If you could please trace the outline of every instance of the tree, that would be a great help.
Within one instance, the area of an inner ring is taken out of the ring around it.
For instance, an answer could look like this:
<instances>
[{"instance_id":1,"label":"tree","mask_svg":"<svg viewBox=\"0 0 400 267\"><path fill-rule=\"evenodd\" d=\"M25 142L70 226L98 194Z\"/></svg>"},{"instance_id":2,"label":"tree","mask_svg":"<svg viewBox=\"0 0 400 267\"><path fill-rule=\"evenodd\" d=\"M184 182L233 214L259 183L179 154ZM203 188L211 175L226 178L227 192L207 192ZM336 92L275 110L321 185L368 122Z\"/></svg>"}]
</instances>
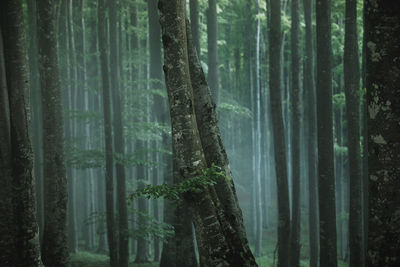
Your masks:
<instances>
[{"instance_id":1,"label":"tree","mask_svg":"<svg viewBox=\"0 0 400 267\"><path fill-rule=\"evenodd\" d=\"M219 98L219 79L218 58L218 51L217 40L218 32L217 27L218 29L217 18L217 7L216 0L208 0L207 21L207 33L208 55L208 84L209 84L214 98L216 103L218 104Z\"/></svg>"},{"instance_id":2,"label":"tree","mask_svg":"<svg viewBox=\"0 0 400 267\"><path fill-rule=\"evenodd\" d=\"M190 0L190 14L191 30L193 37L194 42L196 50L199 56L200 56L201 51L200 50L200 40L199 21L199 7L198 0Z\"/></svg>"},{"instance_id":3,"label":"tree","mask_svg":"<svg viewBox=\"0 0 400 267\"><path fill-rule=\"evenodd\" d=\"M300 212L300 82L299 35L299 27L300 23L299 12L299 4L298 0L292 0L291 11L291 89L290 96L291 100L292 126L291 146L292 166L292 216L291 235L290 240L291 244L290 255L290 266L296 267L300 265L300 221L301 223Z\"/></svg>"},{"instance_id":4,"label":"tree","mask_svg":"<svg viewBox=\"0 0 400 267\"><path fill-rule=\"evenodd\" d=\"M42 99L43 133L44 185L44 228L42 250L42 255L43 263L47 266L68 266L67 230L66 226L67 208L67 189L66 170L64 158L64 139L60 81L59 76L57 48L55 16L55 1L47 0L49 1L37 1L37 12L39 63L40 82Z\"/></svg>"},{"instance_id":5,"label":"tree","mask_svg":"<svg viewBox=\"0 0 400 267\"><path fill-rule=\"evenodd\" d=\"M243 217L236 194L232 173L230 168L229 161L225 148L223 144L219 127L215 103L213 99L198 57L195 48L194 41L187 25L187 43L189 59L190 82L193 89L194 100L194 104L197 126L199 130L199 135L207 166L210 167L214 164L221 167L227 176L227 180L219 180L214 187L225 218L230 218L224 230L225 237L232 254L235 255L234 262L241 266L256 266L255 260L249 246L243 222Z\"/></svg>"},{"instance_id":6,"label":"tree","mask_svg":"<svg viewBox=\"0 0 400 267\"><path fill-rule=\"evenodd\" d=\"M363 251L362 240L362 218L361 181L362 177L361 170L360 131L360 105L359 101L360 79L359 53L358 48L357 15L357 0L346 0L345 38L344 51L344 82L347 120L348 128L348 152L350 179L350 204L349 235L350 257L350 267L362 266L362 255Z\"/></svg>"},{"instance_id":7,"label":"tree","mask_svg":"<svg viewBox=\"0 0 400 267\"><path fill-rule=\"evenodd\" d=\"M318 267L318 216L317 212L318 208L317 182L316 149L316 127L315 118L316 114L315 95L314 64L313 34L312 25L312 0L304 0L304 14L306 31L305 32L305 46L306 50L305 53L304 76L304 82L307 98L308 137L308 179L309 196L308 200L309 206L309 233L310 255L310 267Z\"/></svg>"},{"instance_id":8,"label":"tree","mask_svg":"<svg viewBox=\"0 0 400 267\"><path fill-rule=\"evenodd\" d=\"M273 130L275 158L275 165L278 195L278 267L287 267L289 258L290 215L289 203L288 178L286 164L285 141L285 137L282 113L281 98L281 50L281 9L280 0L270 0L270 7L271 11L270 20L269 45L269 54L270 62L269 75L270 79L269 83Z\"/></svg>"},{"instance_id":9,"label":"tree","mask_svg":"<svg viewBox=\"0 0 400 267\"><path fill-rule=\"evenodd\" d=\"M318 182L319 202L320 226L320 265L325 267L337 267L336 224L335 203L335 190L333 138L332 99L332 72L331 68L332 62L331 31L331 0L317 0L316 5L317 37L317 129L318 151L318 172L319 178Z\"/></svg>"},{"instance_id":10,"label":"tree","mask_svg":"<svg viewBox=\"0 0 400 267\"><path fill-rule=\"evenodd\" d=\"M115 233L114 211L113 168L113 155L112 140L111 119L110 96L110 86L108 69L108 65L106 43L107 45L106 36L106 27L103 19L98 19L98 40L100 56L101 69L103 96L103 105L104 127L105 146L106 168L105 174L106 190L106 210L107 232L110 260L110 266L118 266L118 254ZM106 13L105 0L99 0L98 7L98 18L104 18Z\"/></svg>"},{"instance_id":11,"label":"tree","mask_svg":"<svg viewBox=\"0 0 400 267\"><path fill-rule=\"evenodd\" d=\"M109 0L109 23L110 62L110 82L112 95L112 99L114 131L114 140L115 152L121 156L125 155L124 150L123 123L122 120L122 108L120 90L117 80L121 79L118 70L117 31L117 1L113 0ZM128 221L127 214L126 191L126 181L125 168L121 163L117 162L116 165L117 196L118 214L118 229L119 245L118 249L119 255L119 267L127 267L129 259L128 246Z\"/></svg>"},{"instance_id":12,"label":"tree","mask_svg":"<svg viewBox=\"0 0 400 267\"><path fill-rule=\"evenodd\" d=\"M161 28L164 51L164 71L167 88L171 114L174 179L178 182L195 177L198 170L203 170L206 166L195 118L192 87L190 82L186 32L186 26L183 0L164 0L159 2ZM192 192L184 197L190 212L193 216L200 257L200 262L206 266L232 266L239 255L232 254L223 231L228 219L220 211L221 207L216 195L215 189L211 187L202 187L199 192ZM186 243L176 242L176 250L183 250ZM180 229L176 229L176 235L180 234Z\"/></svg>"},{"instance_id":13,"label":"tree","mask_svg":"<svg viewBox=\"0 0 400 267\"><path fill-rule=\"evenodd\" d=\"M0 8L1 12L0 25L0 89L1 113L0 117L1 165L1 179L0 210L2 214L0 222L0 247L2 251L0 258L0 264L7 266L42 266L40 256L38 226L36 219L34 184L34 178L32 174L33 158L29 132L29 118L28 114L29 102L29 76L24 22L22 1L18 0L8 1L1 1Z\"/></svg>"},{"instance_id":14,"label":"tree","mask_svg":"<svg viewBox=\"0 0 400 267\"><path fill-rule=\"evenodd\" d=\"M398 134L400 130L400 115L398 107L400 102L400 89L399 62L400 50L399 46L400 40L400 21L399 17L400 7L400 1L376 1L366 0L365 5L365 16L366 60L366 79L368 114L368 148L369 196L369 217L367 266L383 266L392 267L400 265L400 231L399 208L400 204L398 192L400 188L400 142Z\"/></svg>"}]
</instances>

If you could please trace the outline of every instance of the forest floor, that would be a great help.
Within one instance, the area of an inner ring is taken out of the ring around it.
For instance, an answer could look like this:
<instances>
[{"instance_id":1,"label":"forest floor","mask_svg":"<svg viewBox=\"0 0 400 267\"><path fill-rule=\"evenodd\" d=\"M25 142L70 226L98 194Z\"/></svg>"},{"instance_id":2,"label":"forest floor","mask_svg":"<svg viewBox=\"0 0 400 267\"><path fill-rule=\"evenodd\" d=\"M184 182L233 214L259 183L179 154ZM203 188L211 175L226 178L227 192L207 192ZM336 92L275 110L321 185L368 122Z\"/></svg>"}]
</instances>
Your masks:
<instances>
[{"instance_id":1,"label":"forest floor","mask_svg":"<svg viewBox=\"0 0 400 267\"><path fill-rule=\"evenodd\" d=\"M276 266L277 262L276 245L276 229L265 229L263 235L263 241L262 256L255 259L260 267L271 267ZM93 252L83 251L79 252L71 255L70 259L71 267L109 267L109 256L102 254L97 254ZM309 267L309 262L308 256L309 254L306 233L302 232L302 243L300 259L300 267ZM134 264L134 257L131 257L129 266L134 267L159 267L159 262L154 262L146 264ZM339 261L338 267L349 267L346 263Z\"/></svg>"}]
</instances>

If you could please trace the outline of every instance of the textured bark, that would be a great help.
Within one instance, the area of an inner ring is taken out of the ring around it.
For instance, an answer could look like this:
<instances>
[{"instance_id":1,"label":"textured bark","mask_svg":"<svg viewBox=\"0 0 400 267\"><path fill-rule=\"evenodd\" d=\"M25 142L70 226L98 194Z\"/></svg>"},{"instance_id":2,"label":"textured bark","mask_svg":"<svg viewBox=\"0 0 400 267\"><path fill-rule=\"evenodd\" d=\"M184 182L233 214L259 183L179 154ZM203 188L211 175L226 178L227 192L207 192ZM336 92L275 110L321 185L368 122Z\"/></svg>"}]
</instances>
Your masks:
<instances>
[{"instance_id":1,"label":"textured bark","mask_svg":"<svg viewBox=\"0 0 400 267\"><path fill-rule=\"evenodd\" d=\"M199 7L198 0L191 0L189 1L190 11L191 33L192 33L193 41L198 55L200 56L201 52L200 44L200 40L199 21Z\"/></svg>"},{"instance_id":2,"label":"textured bark","mask_svg":"<svg viewBox=\"0 0 400 267\"><path fill-rule=\"evenodd\" d=\"M207 21L207 32L208 54L208 83L211 89L212 95L214 99L217 105L219 101L219 80L218 57L218 53L217 40L218 32L217 27L218 29L217 18L217 9L216 0L208 0Z\"/></svg>"},{"instance_id":3,"label":"textured bark","mask_svg":"<svg viewBox=\"0 0 400 267\"><path fill-rule=\"evenodd\" d=\"M271 10L271 17L269 43L270 69L269 75L270 79L269 85L270 91L270 100L271 106L274 142L275 162L275 166L277 183L278 205L278 267L287 267L289 258L290 214L289 203L288 178L286 164L285 141L285 137L282 113L281 96L281 23L281 17L280 0L271 0L270 4Z\"/></svg>"},{"instance_id":4,"label":"textured bark","mask_svg":"<svg viewBox=\"0 0 400 267\"><path fill-rule=\"evenodd\" d=\"M118 81L120 79L120 73L118 73L117 29L117 1L113 0L108 0L109 8L109 15L110 21L109 28L110 58L110 76L112 97L114 136L114 144L116 153L122 156L124 155L124 142L122 116L122 108L120 92ZM126 191L126 180L125 169L122 163L116 163L117 198L119 245L118 253L119 251L119 267L127 267L129 258L128 247L128 225L127 214Z\"/></svg>"},{"instance_id":5,"label":"textured bark","mask_svg":"<svg viewBox=\"0 0 400 267\"><path fill-rule=\"evenodd\" d=\"M10 227L1 229L0 245L2 252L0 258L2 266L41 266L38 227L36 219L34 180L32 173L33 163L33 158L29 132L29 75L26 44L22 1L18 0L8 1L1 1L0 8L1 12L0 23L3 45L0 54L4 54L4 61L5 71L0 69L2 102L1 109L6 112L1 114L1 138L6 142L2 145L1 156L6 162L2 162L1 181L6 187L1 189L0 209L11 217L2 217L0 225ZM9 113L7 113L7 105L6 100L8 94L8 101ZM3 233L3 229L7 229L7 233ZM2 166L8 161L8 165ZM11 214L6 210L12 210ZM12 239L6 239L10 235ZM8 118L3 116L9 114ZM3 197L11 197L6 199Z\"/></svg>"},{"instance_id":6,"label":"textured bark","mask_svg":"<svg viewBox=\"0 0 400 267\"><path fill-rule=\"evenodd\" d=\"M296 267L300 266L300 221L301 223L300 212L300 111L300 81L299 36L300 19L299 16L299 0L292 0L291 4L291 77L290 98L292 119L291 130L291 152L292 160L291 158L292 170L292 216L291 235L290 240L291 244L289 266Z\"/></svg>"},{"instance_id":7,"label":"textured bark","mask_svg":"<svg viewBox=\"0 0 400 267\"><path fill-rule=\"evenodd\" d=\"M318 267L318 262L319 247L318 244L318 208L317 177L316 154L317 153L316 146L316 136L317 132L316 125L315 83L314 76L314 56L313 41L312 18L312 0L304 0L304 15L306 27L305 48L306 46L305 56L306 58L304 71L305 87L307 98L308 135L308 186L309 220L309 225L310 267Z\"/></svg>"},{"instance_id":8,"label":"textured bark","mask_svg":"<svg viewBox=\"0 0 400 267\"><path fill-rule=\"evenodd\" d=\"M238 202L227 155L221 137L215 105L211 95L210 89L208 86L196 52L194 48L194 44L189 31L187 35L188 43L189 63L191 83L193 90L197 126L202 146L207 164L210 167L213 163L223 169L227 175L228 180L221 180L214 186L225 217L229 220L227 226L224 230L224 234L231 250L232 255L234 255L236 263L242 266L256 266L255 259L250 250L243 223L243 217Z\"/></svg>"},{"instance_id":9,"label":"textured bark","mask_svg":"<svg viewBox=\"0 0 400 267\"><path fill-rule=\"evenodd\" d=\"M320 229L320 266L329 267L337 267L337 248L335 202L335 186L334 167L333 134L332 103L332 72L331 68L332 64L331 31L331 0L317 0L316 7L317 35L317 110L318 154L318 163L319 181L318 185L319 199Z\"/></svg>"},{"instance_id":10,"label":"textured bark","mask_svg":"<svg viewBox=\"0 0 400 267\"><path fill-rule=\"evenodd\" d=\"M399 15L400 9L400 1L385 1L381 0L375 1L367 0L365 4L365 29L367 50L366 59L366 78L368 113L368 156L369 188L369 212L368 245L367 266L382 266L389 267L400 266L400 200L399 196L400 184L400 142L399 138L400 126L400 82L399 69L400 49L399 45L400 41L400 19Z\"/></svg>"},{"instance_id":11,"label":"textured bark","mask_svg":"<svg viewBox=\"0 0 400 267\"><path fill-rule=\"evenodd\" d=\"M38 41L39 55L39 69L42 100L43 120L43 139L44 173L44 219L45 219L42 250L42 257L43 263L47 266L68 266L67 230L66 226L67 208L67 190L66 169L64 159L64 148L63 121L61 99L61 89L59 77L55 19L55 1L47 0L49 1L37 1L37 8Z\"/></svg>"},{"instance_id":12,"label":"textured bark","mask_svg":"<svg viewBox=\"0 0 400 267\"><path fill-rule=\"evenodd\" d=\"M106 212L107 232L110 261L110 266L118 266L118 259L117 242L115 234L114 208L113 171L113 155L112 140L111 119L110 96L110 86L108 69L108 65L106 45L106 26L103 19L99 19L98 24L98 38L100 57L102 82L103 96L104 133L105 140L106 168L105 172L106 194ZM98 18L105 18L105 0L99 0L98 7Z\"/></svg>"},{"instance_id":13,"label":"textured bark","mask_svg":"<svg viewBox=\"0 0 400 267\"><path fill-rule=\"evenodd\" d=\"M161 12L160 20L162 31L162 37L164 49L164 71L167 87L171 116L174 171L174 178L177 182L196 176L196 170L203 169L206 165L197 128L193 104L193 95L190 81L186 37L186 27L183 0L164 0L159 2L158 6ZM232 258L221 226L224 222L219 221L223 217L213 188L205 187L199 192L192 192L184 196L190 211L193 215L200 257L200 262L206 266L233 266ZM176 250L181 250L182 243L177 242Z\"/></svg>"},{"instance_id":14,"label":"textured bark","mask_svg":"<svg viewBox=\"0 0 400 267\"><path fill-rule=\"evenodd\" d=\"M346 0L345 34L344 55L344 84L346 99L346 110L348 129L348 152L350 179L350 200L349 225L350 267L355 267L362 266L362 255L363 251L362 234L362 216L361 181L362 177L361 166L360 135L360 105L359 101L360 79L360 71L358 50L357 23L357 0Z\"/></svg>"}]
</instances>

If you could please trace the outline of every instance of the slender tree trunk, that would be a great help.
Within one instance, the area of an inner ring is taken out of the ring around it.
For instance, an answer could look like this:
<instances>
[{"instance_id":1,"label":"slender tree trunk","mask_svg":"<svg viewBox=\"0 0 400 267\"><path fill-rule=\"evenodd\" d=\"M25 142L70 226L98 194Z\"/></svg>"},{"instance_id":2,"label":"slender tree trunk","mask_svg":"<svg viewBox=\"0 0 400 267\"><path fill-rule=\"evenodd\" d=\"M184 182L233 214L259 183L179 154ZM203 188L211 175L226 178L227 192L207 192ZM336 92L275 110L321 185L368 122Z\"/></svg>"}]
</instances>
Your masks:
<instances>
[{"instance_id":1,"label":"slender tree trunk","mask_svg":"<svg viewBox=\"0 0 400 267\"><path fill-rule=\"evenodd\" d=\"M59 77L56 34L55 11L55 5L53 1L49 0L47 1L37 1L37 8L38 41L39 55L39 68L42 100L43 118L43 144L44 166L44 217L45 219L42 252L43 263L47 266L68 266L68 255L66 230L67 198L67 192L66 169L64 159L64 146L63 121L61 99L61 89Z\"/></svg>"},{"instance_id":2,"label":"slender tree trunk","mask_svg":"<svg viewBox=\"0 0 400 267\"><path fill-rule=\"evenodd\" d=\"M359 103L360 77L360 72L358 51L357 10L357 0L346 0L346 6L344 60L344 85L346 97L346 110L348 130L348 142L350 177L350 190L349 235L350 257L350 267L362 267L362 254L363 250L362 237L362 218L361 181L362 177L361 168L360 133L360 107Z\"/></svg>"},{"instance_id":3,"label":"slender tree trunk","mask_svg":"<svg viewBox=\"0 0 400 267\"><path fill-rule=\"evenodd\" d=\"M400 32L400 1L376 1L366 0L365 5L365 29L367 49L366 60L366 78L368 113L368 149L369 195L369 216L367 266L379 266L392 267L400 265L400 230L399 209L400 203L399 199L400 181L400 142L398 133L400 132L400 115L399 111L400 95L399 63L397 60L400 55Z\"/></svg>"},{"instance_id":4,"label":"slender tree trunk","mask_svg":"<svg viewBox=\"0 0 400 267\"><path fill-rule=\"evenodd\" d=\"M218 29L217 20L217 7L216 0L208 0L207 21L207 29L208 51L208 83L211 89L212 95L217 105L219 102L219 78L218 59L218 55L217 38L218 34L217 27Z\"/></svg>"},{"instance_id":5,"label":"slender tree trunk","mask_svg":"<svg viewBox=\"0 0 400 267\"><path fill-rule=\"evenodd\" d=\"M292 0L291 11L291 89L290 93L291 99L291 106L292 120L291 129L292 137L291 135L292 177L292 216L291 235L290 240L291 244L290 255L290 266L295 267L300 266L300 224L301 220L300 215L300 155L300 76L299 42L300 44L299 35L300 20L299 13L299 4L298 0Z\"/></svg>"},{"instance_id":6,"label":"slender tree trunk","mask_svg":"<svg viewBox=\"0 0 400 267\"><path fill-rule=\"evenodd\" d=\"M278 197L278 267L287 267L289 258L290 217L288 183L288 178L286 164L285 141L284 127L282 115L281 96L281 52L281 17L280 0L271 0L270 4L271 10L271 16L269 42L270 71L269 74L270 80L269 84L270 92L270 100L271 106L274 141L275 161L275 166L277 183Z\"/></svg>"},{"instance_id":7,"label":"slender tree trunk","mask_svg":"<svg viewBox=\"0 0 400 267\"><path fill-rule=\"evenodd\" d=\"M115 234L114 209L113 171L113 157L112 140L111 119L110 96L110 86L108 68L107 52L106 47L107 42L106 35L106 26L103 19L99 19L98 24L98 37L100 57L102 81L103 95L104 131L105 142L106 170L105 176L106 188L106 209L107 231L108 242L110 258L110 266L118 266L118 259L117 242ZM99 0L98 7L98 18L105 18L106 9L105 4L105 0Z\"/></svg>"},{"instance_id":8,"label":"slender tree trunk","mask_svg":"<svg viewBox=\"0 0 400 267\"><path fill-rule=\"evenodd\" d=\"M43 166L42 139L42 117L40 87L39 81L38 64L37 30L36 19L36 1L34 0L27 1L28 13L29 39L29 58L30 80L31 88L30 92L31 106L30 105L32 121L32 143L34 155L34 168L35 184L37 217L39 228L40 239L42 242L44 221L43 216L43 171L42 164Z\"/></svg>"},{"instance_id":9,"label":"slender tree trunk","mask_svg":"<svg viewBox=\"0 0 400 267\"><path fill-rule=\"evenodd\" d=\"M333 136L332 101L332 72L331 67L332 59L331 36L331 0L317 0L316 6L317 28L317 109L318 155L318 161L319 183L318 182L319 198L320 230L320 266L333 267L337 267L337 256L335 200L335 190Z\"/></svg>"},{"instance_id":10,"label":"slender tree trunk","mask_svg":"<svg viewBox=\"0 0 400 267\"><path fill-rule=\"evenodd\" d=\"M118 155L123 156L125 152L124 151L123 125L122 118L122 107L121 102L120 89L118 85L118 81L120 78L118 70L117 30L117 4L115 0L109 0L109 14L110 22L109 27L110 33L109 37L110 47L110 71L113 113L114 117L113 124L114 122L114 141L115 151ZM116 169L117 193L118 224L119 242L119 267L127 267L129 258L128 247L128 225L126 200L125 169L122 163L116 162Z\"/></svg>"},{"instance_id":11,"label":"slender tree trunk","mask_svg":"<svg viewBox=\"0 0 400 267\"><path fill-rule=\"evenodd\" d=\"M318 197L317 186L316 145L316 136L317 132L316 125L315 85L314 74L314 58L312 20L312 0L304 0L304 15L306 27L305 48L306 46L305 57L306 59L304 72L305 82L305 88L308 101L307 105L308 117L308 184L309 188L308 192L309 214L309 235L310 257L310 267L318 267L318 256L319 252L318 239Z\"/></svg>"},{"instance_id":12,"label":"slender tree trunk","mask_svg":"<svg viewBox=\"0 0 400 267\"><path fill-rule=\"evenodd\" d=\"M38 227L36 219L34 180L32 173L33 163L33 158L29 132L29 75L22 1L18 0L0 2L1 13L0 22L1 35L0 42L0 55L4 55L4 63L0 56L1 94L2 110L0 130L1 134L1 181L0 209L2 213L0 244L1 249L0 264L6 266L41 266Z\"/></svg>"}]
</instances>

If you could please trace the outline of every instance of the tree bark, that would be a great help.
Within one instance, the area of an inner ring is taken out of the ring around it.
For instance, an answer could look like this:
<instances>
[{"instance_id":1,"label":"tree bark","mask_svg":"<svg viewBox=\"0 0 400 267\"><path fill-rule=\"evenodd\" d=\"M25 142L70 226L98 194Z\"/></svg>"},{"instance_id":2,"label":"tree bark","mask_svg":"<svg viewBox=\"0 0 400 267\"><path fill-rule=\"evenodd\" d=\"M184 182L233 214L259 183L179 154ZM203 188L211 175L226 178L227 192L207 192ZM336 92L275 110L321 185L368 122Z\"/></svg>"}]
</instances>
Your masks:
<instances>
[{"instance_id":1,"label":"tree bark","mask_svg":"<svg viewBox=\"0 0 400 267\"><path fill-rule=\"evenodd\" d=\"M68 266L67 230L66 226L67 208L67 190L66 169L64 159L64 135L61 96L61 89L59 77L55 16L55 5L54 1L48 0L46 1L37 1L38 49L39 47L39 69L42 100L43 132L44 179L44 229L42 251L42 255L43 263L47 266Z\"/></svg>"},{"instance_id":2,"label":"tree bark","mask_svg":"<svg viewBox=\"0 0 400 267\"><path fill-rule=\"evenodd\" d=\"M198 0L190 0L189 7L190 5L190 14L191 30L196 50L199 57L200 57L201 51L200 44L200 40L199 21L199 7Z\"/></svg>"},{"instance_id":3,"label":"tree bark","mask_svg":"<svg viewBox=\"0 0 400 267\"><path fill-rule=\"evenodd\" d=\"M399 110L400 100L400 87L399 64L400 50L399 46L400 40L400 20L399 16L400 8L400 1L376 1L366 0L365 5L365 34L367 48L366 55L366 78L368 113L368 161L369 183L369 216L367 266L379 266L392 267L400 265L400 209L400 201L398 192L400 188L400 142L398 133L400 132L400 114Z\"/></svg>"},{"instance_id":4,"label":"tree bark","mask_svg":"<svg viewBox=\"0 0 400 267\"><path fill-rule=\"evenodd\" d=\"M316 6L317 36L317 109L318 163L319 181L318 185L319 199L320 229L320 265L325 267L337 267L337 248L335 202L335 180L334 171L333 130L332 107L332 72L331 68L332 62L331 31L331 0L317 0Z\"/></svg>"},{"instance_id":5,"label":"tree bark","mask_svg":"<svg viewBox=\"0 0 400 267\"><path fill-rule=\"evenodd\" d=\"M290 240L291 244L289 266L296 267L300 266L300 221L301 223L300 212L300 106L300 79L299 38L299 29L300 25L299 10L299 4L298 0L292 0L291 11L291 85L290 98L292 118L291 130L292 136L291 134L292 178L292 216L291 235Z\"/></svg>"},{"instance_id":6,"label":"tree bark","mask_svg":"<svg viewBox=\"0 0 400 267\"><path fill-rule=\"evenodd\" d=\"M103 97L104 132L105 142L106 172L105 170L106 196L106 210L107 232L110 260L110 266L118 266L118 257L117 242L115 234L114 209L113 170L113 155L112 140L111 119L110 96L110 87L106 44L107 44L106 37L106 27L103 19L99 19L98 24L98 37L100 57L102 81ZM105 0L99 0L98 7L98 18L105 18L106 9L105 4Z\"/></svg>"},{"instance_id":7,"label":"tree bark","mask_svg":"<svg viewBox=\"0 0 400 267\"><path fill-rule=\"evenodd\" d=\"M310 267L318 267L318 262L319 247L318 244L318 197L317 186L316 145L316 136L317 132L315 119L316 115L314 67L314 58L312 20L312 0L304 0L304 15L306 27L305 45L306 49L305 54L305 66L304 70L305 88L307 96L308 137L308 183L309 223Z\"/></svg>"},{"instance_id":8,"label":"tree bark","mask_svg":"<svg viewBox=\"0 0 400 267\"><path fill-rule=\"evenodd\" d=\"M285 137L282 113L281 96L281 21L281 13L280 0L271 0L270 4L271 10L271 15L269 43L270 70L269 74L270 80L269 84L270 92L270 100L271 106L274 142L275 162L276 177L277 181L278 207L278 267L288 267L289 256L290 216L289 201L288 182L287 167L286 169Z\"/></svg>"},{"instance_id":9,"label":"tree bark","mask_svg":"<svg viewBox=\"0 0 400 267\"><path fill-rule=\"evenodd\" d=\"M110 21L109 28L110 58L110 76L112 97L114 136L115 153L122 157L125 154L124 149L123 124L122 119L122 108L120 90L118 83L120 73L118 73L117 29L117 1L113 0L108 0L109 8L109 17ZM126 192L126 181L125 168L122 163L116 162L116 173L117 189L116 193L117 197L119 245L118 253L119 251L119 267L127 267L129 258L128 245L128 224L127 215Z\"/></svg>"},{"instance_id":10,"label":"tree bark","mask_svg":"<svg viewBox=\"0 0 400 267\"><path fill-rule=\"evenodd\" d=\"M1 157L6 161L2 165L8 163L1 171L1 183L7 187L1 188L0 210L6 212L2 216L1 224L9 228L2 228L0 242L2 252L0 258L2 266L42 266L40 258L38 225L36 219L34 180L32 173L33 163L33 158L29 132L29 76L22 1L18 0L0 2L1 15L0 23L2 42L0 55L4 53L4 65L0 63L4 68L0 72L1 78L2 110L4 106L5 113L1 115L1 137L6 143L2 144ZM3 229L7 229L7 233L3 233ZM4 103L8 97L8 104ZM6 213L11 217L4 217ZM3 150L3 144L7 150ZM8 118L3 116L8 114Z\"/></svg>"},{"instance_id":11,"label":"tree bark","mask_svg":"<svg viewBox=\"0 0 400 267\"><path fill-rule=\"evenodd\" d=\"M362 236L362 219L361 178L362 180L361 165L360 136L360 105L359 101L360 79L360 72L358 48L357 13L357 0L346 0L346 7L345 30L344 59L344 82L348 131L348 154L350 174L350 200L349 225L350 267L362 266L362 255L363 251Z\"/></svg>"}]
</instances>

